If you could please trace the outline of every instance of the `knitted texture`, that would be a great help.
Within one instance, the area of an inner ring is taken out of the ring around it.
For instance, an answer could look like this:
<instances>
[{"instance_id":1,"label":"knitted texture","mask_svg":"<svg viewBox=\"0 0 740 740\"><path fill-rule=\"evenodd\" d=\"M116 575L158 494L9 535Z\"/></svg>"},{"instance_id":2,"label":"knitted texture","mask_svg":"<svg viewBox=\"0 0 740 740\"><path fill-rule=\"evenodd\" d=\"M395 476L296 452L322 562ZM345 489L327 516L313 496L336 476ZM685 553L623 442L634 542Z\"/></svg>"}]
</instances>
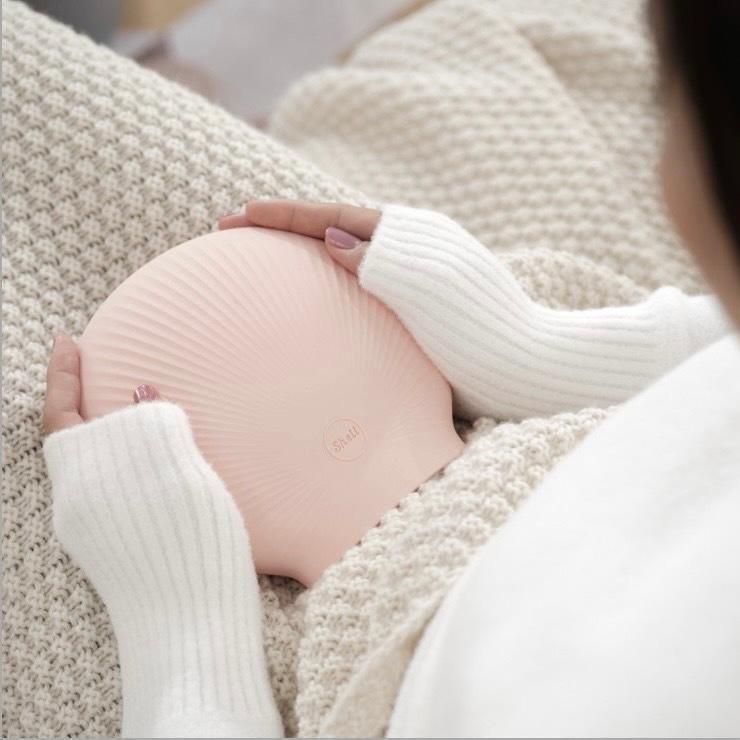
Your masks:
<instances>
[{"instance_id":1,"label":"knitted texture","mask_svg":"<svg viewBox=\"0 0 740 740\"><path fill-rule=\"evenodd\" d=\"M276 116L274 129L302 158L196 97L12 2L3 5L3 67L5 213L4 310L4 730L9 736L112 735L120 730L120 690L116 647L102 603L52 535L49 487L41 456L40 419L50 336L61 328L78 335L96 308L115 286L158 252L212 228L214 217L250 197L273 196L366 203L382 200L438 209L454 217L503 259L532 298L552 307L584 308L635 302L665 283L693 293L703 286L659 208L654 174L657 122L650 89L652 61L633 2L478 2L437 2L366 41L344 68L314 74L294 89ZM308 592L287 580L261 578L268 668L287 732L382 733L409 656L424 624L471 555L541 479L607 412L588 410L510 425L478 421L463 456L391 512Z\"/></svg>"},{"instance_id":2,"label":"knitted texture","mask_svg":"<svg viewBox=\"0 0 740 740\"><path fill-rule=\"evenodd\" d=\"M431 208L451 216L485 244L497 250L543 247L584 255L651 289L667 283L694 293L698 287L697 274L686 251L681 249L661 207L655 175L659 123L654 91L653 53L644 36L644 6L636 1L551 0L453 0L435 3L366 40L345 67L320 71L295 84L271 123L273 134L343 180L384 201Z\"/></svg>"}]
</instances>

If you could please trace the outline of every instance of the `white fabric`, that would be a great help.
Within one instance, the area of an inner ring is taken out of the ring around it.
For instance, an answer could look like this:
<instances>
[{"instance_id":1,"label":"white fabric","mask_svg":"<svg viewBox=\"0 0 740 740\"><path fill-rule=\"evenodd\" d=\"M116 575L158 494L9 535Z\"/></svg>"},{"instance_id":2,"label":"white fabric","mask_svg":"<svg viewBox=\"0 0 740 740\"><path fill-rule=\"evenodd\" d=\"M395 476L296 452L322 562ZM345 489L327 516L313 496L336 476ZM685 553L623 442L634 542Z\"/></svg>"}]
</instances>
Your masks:
<instances>
[{"instance_id":1,"label":"white fabric","mask_svg":"<svg viewBox=\"0 0 740 740\"><path fill-rule=\"evenodd\" d=\"M519 419L574 410L588 406L606 407L624 401L685 358L729 331L729 322L717 300L710 296L687 296L675 288L663 287L638 304L577 311L558 310L539 305L526 294L504 263L455 222L440 213L387 205L359 271L361 284L393 309L454 388L457 414L472 419L482 416Z\"/></svg>"},{"instance_id":2,"label":"white fabric","mask_svg":"<svg viewBox=\"0 0 740 740\"><path fill-rule=\"evenodd\" d=\"M740 731L740 543L740 342L732 335L699 353L624 406L569 455L478 555L446 599L425 634L408 670L390 727L390 736L737 737Z\"/></svg>"},{"instance_id":3,"label":"white fabric","mask_svg":"<svg viewBox=\"0 0 740 740\"><path fill-rule=\"evenodd\" d=\"M123 736L130 737L282 737L282 727L268 679L262 641L262 611L247 534L237 508L220 479L198 453L185 413L173 404L158 402L133 406L80 426L54 433L45 442L44 450L54 495L54 528L61 542L88 577L104 601L115 630L123 682Z\"/></svg>"}]
</instances>

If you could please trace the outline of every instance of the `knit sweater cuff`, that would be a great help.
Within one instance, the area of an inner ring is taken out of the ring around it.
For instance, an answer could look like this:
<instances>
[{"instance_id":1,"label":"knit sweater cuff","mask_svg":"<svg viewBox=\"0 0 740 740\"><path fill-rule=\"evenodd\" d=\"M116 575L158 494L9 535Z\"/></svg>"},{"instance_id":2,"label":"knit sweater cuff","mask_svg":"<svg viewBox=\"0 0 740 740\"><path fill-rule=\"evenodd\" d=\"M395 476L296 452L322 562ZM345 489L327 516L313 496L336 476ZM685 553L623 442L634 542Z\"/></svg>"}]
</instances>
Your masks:
<instances>
[{"instance_id":1,"label":"knit sweater cuff","mask_svg":"<svg viewBox=\"0 0 740 740\"><path fill-rule=\"evenodd\" d=\"M98 419L51 435L45 442L44 451L53 489L54 530L65 548L85 572L106 605L117 637L123 684L123 734L129 736L202 736L206 717L210 736L280 735L281 727L270 688L261 641L261 606L247 535L240 515L219 477L202 457L194 441L185 413L172 403L157 402L128 407Z\"/></svg>"},{"instance_id":2,"label":"knit sweater cuff","mask_svg":"<svg viewBox=\"0 0 740 740\"><path fill-rule=\"evenodd\" d=\"M386 206L359 270L360 284L392 308L454 388L457 414L469 417L491 415L501 418L521 418L621 403L697 350L728 332L729 325L714 299L707 297L689 297L674 288L662 288L640 304L579 311L556 310L537 304L525 292L503 262L454 221L436 212L391 205Z\"/></svg>"},{"instance_id":3,"label":"knit sweater cuff","mask_svg":"<svg viewBox=\"0 0 740 740\"><path fill-rule=\"evenodd\" d=\"M46 438L44 445L44 453L49 474L54 486L55 526L65 526L63 519L69 512L69 508L79 504L82 491L94 492L96 505L103 497L116 502L124 492L131 496L129 484L134 477L140 489L152 489L155 485L155 477L150 473L172 477L176 471L193 467L208 469L190 434L187 416L181 408L168 402L153 402L139 405L132 405L86 423L59 431ZM83 504L88 507L91 502L86 499Z\"/></svg>"}]
</instances>

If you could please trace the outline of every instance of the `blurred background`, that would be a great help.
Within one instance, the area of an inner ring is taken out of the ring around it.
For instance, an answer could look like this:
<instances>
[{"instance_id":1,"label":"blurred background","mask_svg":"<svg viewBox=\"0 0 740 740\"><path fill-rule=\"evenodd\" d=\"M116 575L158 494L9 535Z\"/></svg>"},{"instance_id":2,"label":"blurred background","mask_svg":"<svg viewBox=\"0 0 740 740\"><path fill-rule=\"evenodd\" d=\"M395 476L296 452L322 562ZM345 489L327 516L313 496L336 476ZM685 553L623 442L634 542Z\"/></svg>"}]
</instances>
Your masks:
<instances>
[{"instance_id":1,"label":"blurred background","mask_svg":"<svg viewBox=\"0 0 740 740\"><path fill-rule=\"evenodd\" d=\"M55 18L201 94L254 125L263 127L278 100L293 81L310 70L341 61L361 39L379 27L423 4L418 0L25 0L30 6Z\"/></svg>"}]
</instances>

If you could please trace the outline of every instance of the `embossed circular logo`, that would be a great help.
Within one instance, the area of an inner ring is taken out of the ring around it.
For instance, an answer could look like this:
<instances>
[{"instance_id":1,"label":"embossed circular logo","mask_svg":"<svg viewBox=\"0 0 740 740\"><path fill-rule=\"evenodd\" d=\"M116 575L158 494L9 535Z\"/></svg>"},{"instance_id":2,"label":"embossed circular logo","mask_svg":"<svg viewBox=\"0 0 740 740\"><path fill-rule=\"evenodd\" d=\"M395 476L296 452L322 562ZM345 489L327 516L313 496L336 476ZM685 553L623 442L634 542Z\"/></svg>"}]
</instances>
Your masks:
<instances>
[{"instance_id":1,"label":"embossed circular logo","mask_svg":"<svg viewBox=\"0 0 740 740\"><path fill-rule=\"evenodd\" d=\"M363 454L365 447L365 437L364 432L358 422L349 418L336 418L324 429L324 443L327 450L336 459L344 461L351 461L357 459Z\"/></svg>"}]
</instances>

